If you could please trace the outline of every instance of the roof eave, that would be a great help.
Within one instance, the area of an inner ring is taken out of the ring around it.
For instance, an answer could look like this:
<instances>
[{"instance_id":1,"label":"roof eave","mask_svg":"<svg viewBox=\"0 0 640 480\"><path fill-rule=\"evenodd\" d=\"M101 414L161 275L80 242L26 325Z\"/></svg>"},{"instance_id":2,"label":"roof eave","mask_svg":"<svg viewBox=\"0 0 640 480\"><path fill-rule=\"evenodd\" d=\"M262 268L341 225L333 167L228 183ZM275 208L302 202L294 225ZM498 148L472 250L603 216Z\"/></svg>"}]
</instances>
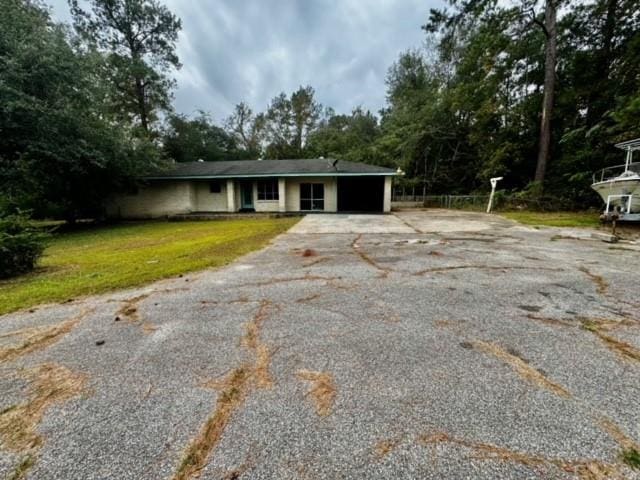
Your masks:
<instances>
[{"instance_id":1,"label":"roof eave","mask_svg":"<svg viewBox=\"0 0 640 480\"><path fill-rule=\"evenodd\" d=\"M193 175L181 176L177 175L167 176L144 176L139 178L146 180L192 180L223 179L246 178L262 178L285 177L328 177L351 176L396 176L399 174L395 171L389 172L371 172L363 173L341 172L319 173L292 173L252 174L218 175Z\"/></svg>"}]
</instances>

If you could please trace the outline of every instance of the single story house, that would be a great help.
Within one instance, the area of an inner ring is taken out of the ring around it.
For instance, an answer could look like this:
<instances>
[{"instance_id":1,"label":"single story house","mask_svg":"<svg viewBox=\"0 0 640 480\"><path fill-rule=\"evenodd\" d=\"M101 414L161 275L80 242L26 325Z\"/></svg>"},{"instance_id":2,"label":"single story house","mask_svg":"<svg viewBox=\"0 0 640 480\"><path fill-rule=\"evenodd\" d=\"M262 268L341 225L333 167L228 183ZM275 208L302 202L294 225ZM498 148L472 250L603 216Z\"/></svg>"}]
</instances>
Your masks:
<instances>
[{"instance_id":1,"label":"single story house","mask_svg":"<svg viewBox=\"0 0 640 480\"><path fill-rule=\"evenodd\" d=\"M368 164L319 158L315 159L227 161L174 163L170 168L142 178L138 189L115 195L108 200L106 207L107 215L112 218L156 218L187 213L252 211L260 212L389 212L391 208L391 178L399 173L392 169Z\"/></svg>"}]
</instances>

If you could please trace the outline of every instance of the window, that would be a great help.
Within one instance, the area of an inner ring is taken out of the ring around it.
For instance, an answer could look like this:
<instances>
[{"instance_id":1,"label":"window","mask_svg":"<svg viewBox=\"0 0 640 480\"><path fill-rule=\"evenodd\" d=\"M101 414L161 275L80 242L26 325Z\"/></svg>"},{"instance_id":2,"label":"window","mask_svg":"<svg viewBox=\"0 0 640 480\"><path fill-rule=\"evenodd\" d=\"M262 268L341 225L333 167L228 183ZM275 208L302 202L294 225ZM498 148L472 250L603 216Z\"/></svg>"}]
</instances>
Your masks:
<instances>
[{"instance_id":1,"label":"window","mask_svg":"<svg viewBox=\"0 0 640 480\"><path fill-rule=\"evenodd\" d=\"M262 200L270 201L279 200L278 181L277 179L270 179L266 180L262 180L257 182L257 197L259 201Z\"/></svg>"},{"instance_id":2,"label":"window","mask_svg":"<svg viewBox=\"0 0 640 480\"><path fill-rule=\"evenodd\" d=\"M219 181L210 181L209 183L209 187L210 193L221 193L221 182Z\"/></svg>"},{"instance_id":3,"label":"window","mask_svg":"<svg viewBox=\"0 0 640 480\"><path fill-rule=\"evenodd\" d=\"M320 183L304 183L300 185L300 209L304 211L324 210L324 184Z\"/></svg>"}]
</instances>

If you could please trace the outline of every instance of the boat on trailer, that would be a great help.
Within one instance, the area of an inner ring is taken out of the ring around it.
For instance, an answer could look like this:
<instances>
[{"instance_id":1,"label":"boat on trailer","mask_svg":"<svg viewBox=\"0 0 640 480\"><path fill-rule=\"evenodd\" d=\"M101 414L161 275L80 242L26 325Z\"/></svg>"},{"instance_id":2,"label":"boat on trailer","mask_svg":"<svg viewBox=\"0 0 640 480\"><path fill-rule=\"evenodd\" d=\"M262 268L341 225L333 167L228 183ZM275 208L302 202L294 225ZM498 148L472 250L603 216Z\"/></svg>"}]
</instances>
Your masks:
<instances>
[{"instance_id":1,"label":"boat on trailer","mask_svg":"<svg viewBox=\"0 0 640 480\"><path fill-rule=\"evenodd\" d=\"M640 221L640 162L633 162L634 152L640 150L640 138L616 144L615 147L624 150L626 154L625 164L606 168L594 174L592 187L601 197L606 205L602 218L607 221L615 218L624 221Z\"/></svg>"}]
</instances>

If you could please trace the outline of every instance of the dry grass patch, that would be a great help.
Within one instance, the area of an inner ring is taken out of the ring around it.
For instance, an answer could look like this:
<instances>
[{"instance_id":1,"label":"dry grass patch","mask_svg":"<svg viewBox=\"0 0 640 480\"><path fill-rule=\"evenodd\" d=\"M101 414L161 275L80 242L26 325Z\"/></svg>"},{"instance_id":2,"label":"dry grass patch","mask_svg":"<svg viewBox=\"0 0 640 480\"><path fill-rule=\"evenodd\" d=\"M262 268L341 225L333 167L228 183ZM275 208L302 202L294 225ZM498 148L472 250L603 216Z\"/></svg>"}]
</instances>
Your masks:
<instances>
[{"instance_id":1,"label":"dry grass patch","mask_svg":"<svg viewBox=\"0 0 640 480\"><path fill-rule=\"evenodd\" d=\"M567 320L559 319L548 317L543 317L538 315L532 314L527 314L526 317L531 320L534 320L541 323L548 325L555 326L570 327L574 327L577 325Z\"/></svg>"},{"instance_id":2,"label":"dry grass patch","mask_svg":"<svg viewBox=\"0 0 640 480\"><path fill-rule=\"evenodd\" d=\"M260 334L263 323L267 317L272 306L271 302L263 300L251 321L246 324L245 333L241 340L241 344L252 352L255 360L252 364L246 364L234 370L228 375L222 379L203 382L201 387L214 389L220 392L213 413L207 420L196 437L189 444L179 467L172 480L186 480L197 476L206 465L210 454L216 447L233 415L241 406L251 391L253 387L264 388L269 388L274 384L270 374L270 368L272 351L260 341Z\"/></svg>"},{"instance_id":3,"label":"dry grass patch","mask_svg":"<svg viewBox=\"0 0 640 480\"><path fill-rule=\"evenodd\" d=\"M321 294L317 293L304 297L302 297L296 300L296 303L307 303L317 299L321 297Z\"/></svg>"},{"instance_id":4,"label":"dry grass patch","mask_svg":"<svg viewBox=\"0 0 640 480\"><path fill-rule=\"evenodd\" d=\"M268 280L256 282L247 283L239 285L237 287L258 286L267 286L278 283L285 283L303 281L324 281L329 282L343 279L339 276L322 276L316 275L306 274L303 276L289 277L279 278L275 278Z\"/></svg>"},{"instance_id":5,"label":"dry grass patch","mask_svg":"<svg viewBox=\"0 0 640 480\"><path fill-rule=\"evenodd\" d=\"M523 378L532 384L550 391L562 397L568 398L572 395L565 388L550 380L538 370L532 367L520 357L504 350L498 346L492 343L480 341L475 341L471 345L476 349L492 355L510 366Z\"/></svg>"},{"instance_id":6,"label":"dry grass patch","mask_svg":"<svg viewBox=\"0 0 640 480\"><path fill-rule=\"evenodd\" d=\"M579 270L587 275L587 276L595 285L598 293L602 294L606 294L608 290L609 286L608 282L600 275L595 274L585 267L579 267Z\"/></svg>"},{"instance_id":7,"label":"dry grass patch","mask_svg":"<svg viewBox=\"0 0 640 480\"><path fill-rule=\"evenodd\" d=\"M0 363L10 361L24 355L30 354L48 347L59 341L63 337L69 333L80 321L93 311L93 309L83 309L80 313L68 320L52 326L29 328L4 334L5 337L14 336L22 337L19 344L7 347L0 347Z\"/></svg>"},{"instance_id":8,"label":"dry grass patch","mask_svg":"<svg viewBox=\"0 0 640 480\"><path fill-rule=\"evenodd\" d=\"M535 469L543 467L554 467L574 475L583 480L600 480L625 479L624 474L614 465L594 460L569 460L550 458L538 455L515 451L507 448L487 443L473 441L454 437L445 432L437 432L427 435L421 435L417 441L424 446L432 446L440 444L449 444L469 449L472 453L473 458L481 460L517 463L531 469Z\"/></svg>"},{"instance_id":9,"label":"dry grass patch","mask_svg":"<svg viewBox=\"0 0 640 480\"><path fill-rule=\"evenodd\" d=\"M336 393L336 388L332 377L329 373L304 370L299 370L296 375L299 379L310 383L311 387L307 393L312 399L315 405L318 416L328 416L331 412L335 401Z\"/></svg>"},{"instance_id":10,"label":"dry grass patch","mask_svg":"<svg viewBox=\"0 0 640 480\"><path fill-rule=\"evenodd\" d=\"M382 458L386 456L398 447L403 439L397 438L393 439L385 439L380 441L375 445L374 452L378 458Z\"/></svg>"},{"instance_id":11,"label":"dry grass patch","mask_svg":"<svg viewBox=\"0 0 640 480\"><path fill-rule=\"evenodd\" d=\"M198 475L206 465L208 457L220 440L225 429L235 411L239 408L246 398L249 388L248 384L251 376L251 369L247 367L241 367L234 370L224 380L207 382L203 386L216 389L220 391L213 415L208 418L196 438L192 440L186 451L180 466L172 480L186 480Z\"/></svg>"},{"instance_id":12,"label":"dry grass patch","mask_svg":"<svg viewBox=\"0 0 640 480\"><path fill-rule=\"evenodd\" d=\"M35 463L35 458L32 454L27 454L21 461L13 470L6 479L9 480L23 480L26 476L29 470Z\"/></svg>"},{"instance_id":13,"label":"dry grass patch","mask_svg":"<svg viewBox=\"0 0 640 480\"><path fill-rule=\"evenodd\" d=\"M379 271L379 278L386 278L392 270L390 268L382 266L378 263L365 252L362 249L359 243L362 237L362 234L359 234L354 240L351 245L353 251L366 263L370 265Z\"/></svg>"},{"instance_id":14,"label":"dry grass patch","mask_svg":"<svg viewBox=\"0 0 640 480\"><path fill-rule=\"evenodd\" d=\"M617 339L603 332L614 328L620 324L620 322L600 322L589 319L582 319L582 327L595 335L600 339L607 348L621 357L626 360L640 361L640 349L637 348L626 342Z\"/></svg>"},{"instance_id":15,"label":"dry grass patch","mask_svg":"<svg viewBox=\"0 0 640 480\"><path fill-rule=\"evenodd\" d=\"M42 443L42 439L36 430L46 412L52 405L62 403L82 393L86 380L85 376L71 371L63 366L52 364L46 364L27 371L24 376L31 382L28 400L0 414L0 438L4 447L14 452L22 452L38 448Z\"/></svg>"},{"instance_id":16,"label":"dry grass patch","mask_svg":"<svg viewBox=\"0 0 640 480\"><path fill-rule=\"evenodd\" d=\"M435 267L421 270L413 273L416 276L421 276L430 273L438 273L450 271L470 269L477 269L491 271L499 271L505 273L511 270L531 270L554 271L562 271L562 269L549 267L521 266L504 266L482 265L456 265L458 266L439 267Z\"/></svg>"}]
</instances>

